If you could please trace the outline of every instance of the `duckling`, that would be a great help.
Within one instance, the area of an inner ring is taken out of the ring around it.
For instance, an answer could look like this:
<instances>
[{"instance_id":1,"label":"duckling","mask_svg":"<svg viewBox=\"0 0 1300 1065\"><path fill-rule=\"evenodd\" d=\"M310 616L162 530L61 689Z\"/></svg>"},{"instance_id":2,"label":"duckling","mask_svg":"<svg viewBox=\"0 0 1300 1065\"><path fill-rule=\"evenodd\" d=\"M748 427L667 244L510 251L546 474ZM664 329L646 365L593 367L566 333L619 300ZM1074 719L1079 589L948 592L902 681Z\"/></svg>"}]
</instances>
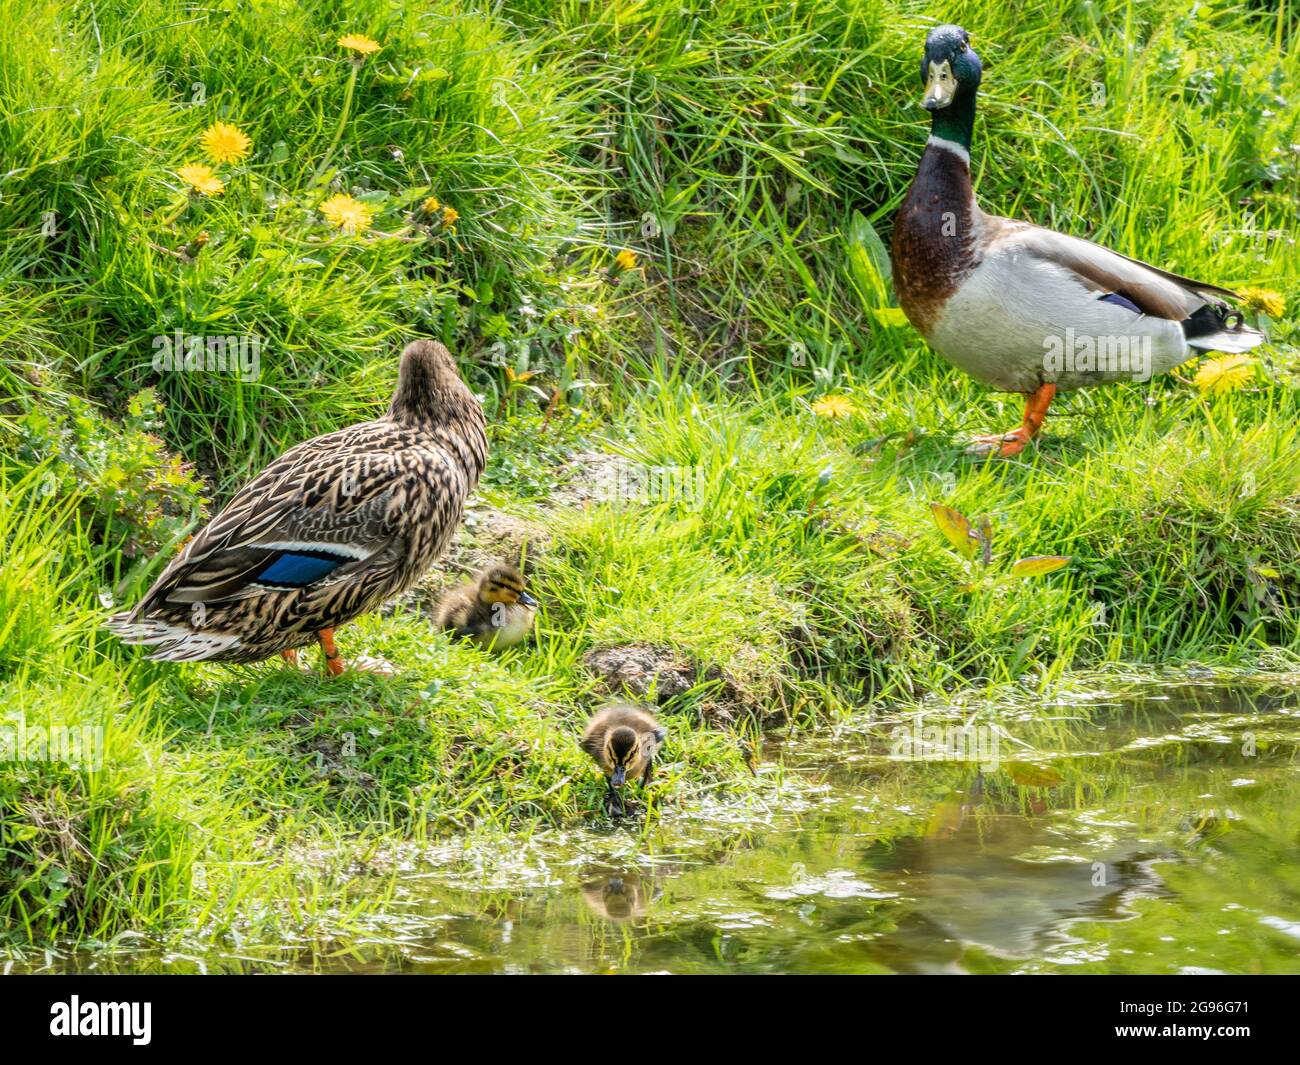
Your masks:
<instances>
[{"instance_id":1,"label":"duckling","mask_svg":"<svg viewBox=\"0 0 1300 1065\"><path fill-rule=\"evenodd\" d=\"M580 745L597 763L610 782L606 809L612 815L617 808L618 817L626 815L626 807L617 789L623 786L629 777L639 777L643 787L648 786L652 775L654 759L666 738L666 731L649 712L628 704L618 703L602 709L593 716L583 733Z\"/></svg>"},{"instance_id":2,"label":"duckling","mask_svg":"<svg viewBox=\"0 0 1300 1065\"><path fill-rule=\"evenodd\" d=\"M583 884L581 889L584 900L593 913L615 922L622 922L641 917L645 915L654 896L654 880L643 883L639 873L633 872L627 875L610 876L599 880Z\"/></svg>"},{"instance_id":3,"label":"duckling","mask_svg":"<svg viewBox=\"0 0 1300 1065\"><path fill-rule=\"evenodd\" d=\"M525 590L525 579L515 567L500 563L482 572L475 581L463 585L448 592L439 603L436 615L438 627L460 637L470 639L483 650L503 650L519 643L528 637L533 625L537 600Z\"/></svg>"}]
</instances>

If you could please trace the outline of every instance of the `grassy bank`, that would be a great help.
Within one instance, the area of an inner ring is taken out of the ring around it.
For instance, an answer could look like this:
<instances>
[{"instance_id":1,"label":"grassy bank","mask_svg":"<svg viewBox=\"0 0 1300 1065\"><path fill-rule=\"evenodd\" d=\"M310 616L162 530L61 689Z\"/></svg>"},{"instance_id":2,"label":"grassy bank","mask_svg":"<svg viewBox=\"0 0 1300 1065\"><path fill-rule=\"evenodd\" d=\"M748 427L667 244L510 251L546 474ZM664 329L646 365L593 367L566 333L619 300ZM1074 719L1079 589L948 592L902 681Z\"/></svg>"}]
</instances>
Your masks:
<instances>
[{"instance_id":1,"label":"grassy bank","mask_svg":"<svg viewBox=\"0 0 1300 1065\"><path fill-rule=\"evenodd\" d=\"M1300 654L1300 481L1295 320L1280 317L1251 388L1213 396L1174 376L1062 398L1040 446L1014 462L974 463L961 453L964 435L1008 427L1020 411L949 368L892 317L878 249L924 141L914 80L924 12L908 2L440 6L406 13L381 5L133 3L0 5L0 329L6 356L0 372L0 687L23 724L102 728L102 765L33 759L0 764L0 908L9 946L135 934L190 942L313 941L383 902L390 873L365 858L390 842L485 826L518 831L591 819L602 788L574 741L590 708L622 685L660 704L673 736L647 811L749 792L756 731L773 720L813 723L873 703L1011 685L1043 690L1113 664L1280 668ZM955 5L987 63L975 168L984 203L1216 282L1276 289L1295 307L1300 203L1294 11L1103 1L1064 12L1052 3ZM299 439L372 414L386 401L401 340L419 334L445 339L490 413L493 459L459 546L422 589L340 634L345 651L385 655L402 669L396 679L146 663L98 630L111 606L134 600L205 513L269 458ZM535 646L494 659L449 643L429 625L431 596L481 558L523 555L543 604ZM176 333L258 338L258 373L157 371L153 338ZM218 166L220 195L189 194L176 171L202 157L201 135L215 120L235 124L252 138L248 157ZM934 528L932 501L991 521L992 565L966 562ZM343 192L370 210L364 232L335 229L318 207ZM1069 567L1030 582L1009 575L1017 557L1070 555ZM354 59L335 40L364 32L383 48Z\"/></svg>"}]
</instances>

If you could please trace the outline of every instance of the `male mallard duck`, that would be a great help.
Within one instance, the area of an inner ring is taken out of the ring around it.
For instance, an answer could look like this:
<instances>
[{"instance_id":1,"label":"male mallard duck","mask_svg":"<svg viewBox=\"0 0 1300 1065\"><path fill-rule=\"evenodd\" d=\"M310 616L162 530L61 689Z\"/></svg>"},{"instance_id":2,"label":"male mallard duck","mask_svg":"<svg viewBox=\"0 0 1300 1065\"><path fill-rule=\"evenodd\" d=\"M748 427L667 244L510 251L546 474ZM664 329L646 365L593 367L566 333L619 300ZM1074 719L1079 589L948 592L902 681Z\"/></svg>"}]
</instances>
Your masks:
<instances>
[{"instance_id":1,"label":"male mallard duck","mask_svg":"<svg viewBox=\"0 0 1300 1065\"><path fill-rule=\"evenodd\" d=\"M922 61L923 106L932 113L932 131L916 176L896 218L892 246L893 278L900 305L911 323L942 356L986 385L1029 396L1022 426L1003 436L976 438L977 450L1005 455L1017 454L1040 428L1055 392L1122 379L1143 380L1181 364L1195 349L1234 352L1248 351L1265 338L1222 301L1239 298L1230 290L1169 273L1084 240L980 211L973 194L968 157L982 67L964 28L944 24L929 32Z\"/></svg>"},{"instance_id":2,"label":"male mallard duck","mask_svg":"<svg viewBox=\"0 0 1300 1065\"><path fill-rule=\"evenodd\" d=\"M639 778L643 786L649 785L653 769L653 761L666 737L666 730L646 711L627 704L613 704L594 714L584 731L580 745L596 762L609 780L607 811L613 813L616 807L620 816L627 812L617 789L625 784L628 778Z\"/></svg>"},{"instance_id":3,"label":"male mallard duck","mask_svg":"<svg viewBox=\"0 0 1300 1065\"><path fill-rule=\"evenodd\" d=\"M514 566L496 565L486 570L474 581L449 591L440 602L436 614L438 627L459 637L470 639L484 650L504 650L526 639L532 628L537 602L525 589L524 577Z\"/></svg>"},{"instance_id":4,"label":"male mallard duck","mask_svg":"<svg viewBox=\"0 0 1300 1065\"><path fill-rule=\"evenodd\" d=\"M441 555L462 517L464 503L484 468L487 448L483 409L461 379L446 347L434 341L415 341L403 350L396 392L386 415L297 445L267 466L179 553L133 610L112 617L107 625L128 643L155 645L149 657L157 660L251 662L279 653L296 662L296 649L318 639L332 675L344 671L332 630L413 585L424 570Z\"/></svg>"}]
</instances>

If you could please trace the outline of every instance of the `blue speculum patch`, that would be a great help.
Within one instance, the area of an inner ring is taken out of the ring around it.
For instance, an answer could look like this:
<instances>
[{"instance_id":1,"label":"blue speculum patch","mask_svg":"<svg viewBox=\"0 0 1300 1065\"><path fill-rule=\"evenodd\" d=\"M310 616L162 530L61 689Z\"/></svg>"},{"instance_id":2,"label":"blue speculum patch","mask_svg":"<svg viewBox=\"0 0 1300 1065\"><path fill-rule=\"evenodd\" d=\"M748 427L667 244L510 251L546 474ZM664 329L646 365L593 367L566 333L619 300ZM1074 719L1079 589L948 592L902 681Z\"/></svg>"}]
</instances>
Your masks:
<instances>
[{"instance_id":1,"label":"blue speculum patch","mask_svg":"<svg viewBox=\"0 0 1300 1065\"><path fill-rule=\"evenodd\" d=\"M329 574L342 563L343 559L322 554L312 554L287 552L282 554L258 574L256 580L264 583L297 587L309 585Z\"/></svg>"},{"instance_id":2,"label":"blue speculum patch","mask_svg":"<svg viewBox=\"0 0 1300 1065\"><path fill-rule=\"evenodd\" d=\"M1109 293L1099 297L1103 301L1112 303L1126 308L1139 315L1142 313L1139 307L1128 298L1118 293Z\"/></svg>"}]
</instances>

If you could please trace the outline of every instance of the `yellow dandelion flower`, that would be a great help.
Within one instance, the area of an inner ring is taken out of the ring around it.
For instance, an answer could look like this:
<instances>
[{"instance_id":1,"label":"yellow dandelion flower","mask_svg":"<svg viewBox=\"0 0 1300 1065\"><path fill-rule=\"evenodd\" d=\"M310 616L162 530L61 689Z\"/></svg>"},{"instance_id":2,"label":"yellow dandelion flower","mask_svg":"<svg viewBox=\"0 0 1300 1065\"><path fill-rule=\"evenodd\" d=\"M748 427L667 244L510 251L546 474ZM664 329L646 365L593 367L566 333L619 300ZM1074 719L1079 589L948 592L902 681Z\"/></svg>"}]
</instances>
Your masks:
<instances>
[{"instance_id":1,"label":"yellow dandelion flower","mask_svg":"<svg viewBox=\"0 0 1300 1065\"><path fill-rule=\"evenodd\" d=\"M1235 390L1249 384L1254 377L1257 360L1250 356L1242 354L1232 354L1206 360L1199 368L1194 378L1194 384L1203 391L1215 396Z\"/></svg>"},{"instance_id":2,"label":"yellow dandelion flower","mask_svg":"<svg viewBox=\"0 0 1300 1065\"><path fill-rule=\"evenodd\" d=\"M340 37L337 42L339 46L353 51L361 55L368 55L378 52L381 47L379 43L362 34L347 34Z\"/></svg>"},{"instance_id":3,"label":"yellow dandelion flower","mask_svg":"<svg viewBox=\"0 0 1300 1065\"><path fill-rule=\"evenodd\" d=\"M421 208L423 212L431 216L439 212L442 206L436 196L431 195L423 201Z\"/></svg>"},{"instance_id":4,"label":"yellow dandelion flower","mask_svg":"<svg viewBox=\"0 0 1300 1065\"><path fill-rule=\"evenodd\" d=\"M1248 287L1237 291L1248 310L1261 313L1272 319L1281 318L1285 312L1285 298L1279 293L1268 289Z\"/></svg>"},{"instance_id":5,"label":"yellow dandelion flower","mask_svg":"<svg viewBox=\"0 0 1300 1065\"><path fill-rule=\"evenodd\" d=\"M190 186L192 190L205 196L212 196L222 193L225 187L223 182L207 164L193 163L181 167L177 172L178 176Z\"/></svg>"},{"instance_id":6,"label":"yellow dandelion flower","mask_svg":"<svg viewBox=\"0 0 1300 1065\"><path fill-rule=\"evenodd\" d=\"M235 125L218 121L214 123L203 132L200 141L206 155L218 163L231 163L238 162L249 155L251 143L250 138Z\"/></svg>"},{"instance_id":7,"label":"yellow dandelion flower","mask_svg":"<svg viewBox=\"0 0 1300 1065\"><path fill-rule=\"evenodd\" d=\"M451 227L457 222L460 216L458 211L454 208L449 206L442 207L442 221L444 226Z\"/></svg>"},{"instance_id":8,"label":"yellow dandelion flower","mask_svg":"<svg viewBox=\"0 0 1300 1065\"><path fill-rule=\"evenodd\" d=\"M615 263L618 269L622 271L630 271L637 267L637 258L635 253L628 249L623 249L616 254L615 259Z\"/></svg>"},{"instance_id":9,"label":"yellow dandelion flower","mask_svg":"<svg viewBox=\"0 0 1300 1065\"><path fill-rule=\"evenodd\" d=\"M812 411L820 417L835 419L842 419L847 418L857 413L857 407L847 396L839 395L824 395L812 404Z\"/></svg>"},{"instance_id":10,"label":"yellow dandelion flower","mask_svg":"<svg viewBox=\"0 0 1300 1065\"><path fill-rule=\"evenodd\" d=\"M351 232L362 232L370 226L373 216L373 208L345 194L336 194L320 204L318 209L328 222L338 228Z\"/></svg>"}]
</instances>

